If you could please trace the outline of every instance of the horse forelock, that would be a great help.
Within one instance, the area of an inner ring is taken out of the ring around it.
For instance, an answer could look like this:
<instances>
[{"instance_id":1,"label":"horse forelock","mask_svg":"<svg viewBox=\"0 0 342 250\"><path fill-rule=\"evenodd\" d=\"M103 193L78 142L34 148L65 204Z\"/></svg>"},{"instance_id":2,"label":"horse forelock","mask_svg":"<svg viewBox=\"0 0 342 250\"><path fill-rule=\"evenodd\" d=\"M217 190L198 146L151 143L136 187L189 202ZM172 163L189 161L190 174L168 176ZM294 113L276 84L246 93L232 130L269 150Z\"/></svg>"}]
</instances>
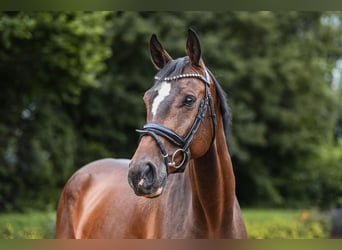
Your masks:
<instances>
[{"instance_id":1,"label":"horse forelock","mask_svg":"<svg viewBox=\"0 0 342 250\"><path fill-rule=\"evenodd\" d=\"M188 63L189 62L189 58L187 57L188 56L184 57L169 61L157 74L156 77L157 79L155 83L157 85L162 82L164 78L169 77L170 77L182 74L183 71L185 67Z\"/></svg>"}]
</instances>

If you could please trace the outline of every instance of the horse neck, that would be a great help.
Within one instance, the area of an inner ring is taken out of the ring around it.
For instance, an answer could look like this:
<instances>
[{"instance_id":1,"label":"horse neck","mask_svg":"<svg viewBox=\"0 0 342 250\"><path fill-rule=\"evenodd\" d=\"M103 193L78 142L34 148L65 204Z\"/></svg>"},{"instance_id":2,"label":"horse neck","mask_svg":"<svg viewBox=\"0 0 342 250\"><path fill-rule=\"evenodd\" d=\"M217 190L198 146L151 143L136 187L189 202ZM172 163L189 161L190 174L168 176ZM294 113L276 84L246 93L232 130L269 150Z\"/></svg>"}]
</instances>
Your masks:
<instances>
[{"instance_id":1,"label":"horse neck","mask_svg":"<svg viewBox=\"0 0 342 250\"><path fill-rule=\"evenodd\" d=\"M235 198L235 178L233 172L231 160L227 147L223 126L222 118L221 114L217 114L217 129L216 138L207 153L202 157L193 161L189 169L189 175L192 188L192 203L193 215L198 227L205 227L206 232L208 232L219 237L218 233L223 234L226 227L228 232L232 223Z\"/></svg>"}]
</instances>

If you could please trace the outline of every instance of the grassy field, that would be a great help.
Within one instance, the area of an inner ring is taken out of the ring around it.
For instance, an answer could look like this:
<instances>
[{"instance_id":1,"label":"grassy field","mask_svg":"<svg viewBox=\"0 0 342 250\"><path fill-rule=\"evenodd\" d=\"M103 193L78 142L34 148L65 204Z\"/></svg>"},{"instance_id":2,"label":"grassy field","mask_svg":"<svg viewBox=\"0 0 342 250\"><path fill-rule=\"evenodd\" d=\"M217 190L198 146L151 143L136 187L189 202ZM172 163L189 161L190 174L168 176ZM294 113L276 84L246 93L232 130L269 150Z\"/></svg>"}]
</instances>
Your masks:
<instances>
[{"instance_id":1,"label":"grassy field","mask_svg":"<svg viewBox=\"0 0 342 250\"><path fill-rule=\"evenodd\" d=\"M29 212L31 213L19 214L14 213L12 214L0 214L0 239L39 239L54 238L55 230L55 212Z\"/></svg>"},{"instance_id":2,"label":"grassy field","mask_svg":"<svg viewBox=\"0 0 342 250\"><path fill-rule=\"evenodd\" d=\"M329 217L312 210L307 211L303 210L290 210L258 209L244 209L243 214L250 239L294 239L303 238L307 239L316 238L327 238L329 235ZM0 214L0 239L39 239L54 238L55 228L55 212L32 212L24 214Z\"/></svg>"},{"instance_id":3,"label":"grassy field","mask_svg":"<svg viewBox=\"0 0 342 250\"><path fill-rule=\"evenodd\" d=\"M285 210L263 209L246 209L242 211L245 221L249 238L254 239L303 239L324 238L328 238L330 233L330 218L329 214L320 213L314 210Z\"/></svg>"}]
</instances>

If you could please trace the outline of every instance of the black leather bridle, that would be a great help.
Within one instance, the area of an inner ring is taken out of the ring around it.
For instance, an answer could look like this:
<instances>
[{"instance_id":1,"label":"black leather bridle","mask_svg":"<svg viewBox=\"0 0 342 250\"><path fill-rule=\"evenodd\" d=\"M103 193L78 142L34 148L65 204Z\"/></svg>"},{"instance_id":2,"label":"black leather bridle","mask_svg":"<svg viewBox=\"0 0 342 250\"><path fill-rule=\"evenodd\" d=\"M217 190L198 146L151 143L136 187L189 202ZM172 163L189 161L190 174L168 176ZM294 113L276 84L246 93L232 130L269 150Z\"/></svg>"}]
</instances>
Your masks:
<instances>
[{"instance_id":1,"label":"black leather bridle","mask_svg":"<svg viewBox=\"0 0 342 250\"><path fill-rule=\"evenodd\" d=\"M160 80L167 82L176 81L180 79L189 78L195 78L199 79L204 83L205 89L205 94L200 104L198 112L193 124L188 132L185 137L181 136L174 131L164 126L157 123L148 123L144 125L143 129L137 129L136 131L142 135L140 136L148 135L152 137L156 142L162 154L162 156L168 169L167 168L168 173L184 172L185 168L187 164L190 159L190 147L196 133L205 117L208 106L209 106L211 114L213 126L213 133L212 142L215 138L216 122L216 118L212 98L210 92L210 79L207 70L205 70L205 76L196 73L192 74L181 74L176 76L168 77ZM172 155L170 160L166 149L160 138L160 136L165 138L179 148ZM182 160L178 165L175 161L176 154L183 153ZM157 81L161 79L156 77Z\"/></svg>"}]
</instances>

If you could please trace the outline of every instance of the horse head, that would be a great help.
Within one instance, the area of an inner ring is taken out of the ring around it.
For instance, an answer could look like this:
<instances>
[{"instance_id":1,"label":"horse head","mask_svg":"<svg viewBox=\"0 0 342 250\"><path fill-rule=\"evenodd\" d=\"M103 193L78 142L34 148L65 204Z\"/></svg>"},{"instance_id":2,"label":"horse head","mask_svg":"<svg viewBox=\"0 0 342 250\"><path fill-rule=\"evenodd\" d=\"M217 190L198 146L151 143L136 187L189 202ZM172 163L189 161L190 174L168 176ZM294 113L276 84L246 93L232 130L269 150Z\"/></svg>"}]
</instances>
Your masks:
<instances>
[{"instance_id":1,"label":"horse head","mask_svg":"<svg viewBox=\"0 0 342 250\"><path fill-rule=\"evenodd\" d=\"M186 46L187 56L173 60L161 44L153 34L150 41L150 53L153 64L160 71L156 74L154 86L145 92L144 98L147 114L146 123L143 129L136 130L141 134L140 142L130 163L128 178L129 184L137 195L151 198L159 196L163 191L169 174L183 172L191 159L203 156L208 150L215 136L215 114L213 105L214 87L211 83L211 77L202 60L200 42L195 32L189 28Z\"/></svg>"}]
</instances>

